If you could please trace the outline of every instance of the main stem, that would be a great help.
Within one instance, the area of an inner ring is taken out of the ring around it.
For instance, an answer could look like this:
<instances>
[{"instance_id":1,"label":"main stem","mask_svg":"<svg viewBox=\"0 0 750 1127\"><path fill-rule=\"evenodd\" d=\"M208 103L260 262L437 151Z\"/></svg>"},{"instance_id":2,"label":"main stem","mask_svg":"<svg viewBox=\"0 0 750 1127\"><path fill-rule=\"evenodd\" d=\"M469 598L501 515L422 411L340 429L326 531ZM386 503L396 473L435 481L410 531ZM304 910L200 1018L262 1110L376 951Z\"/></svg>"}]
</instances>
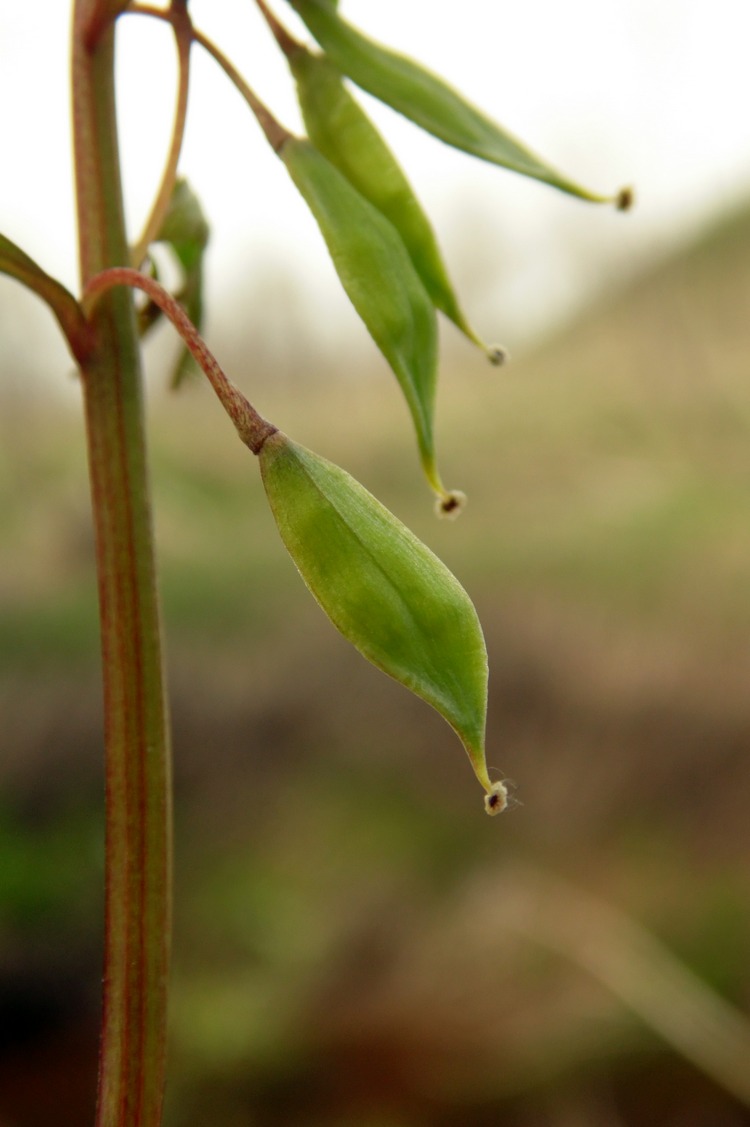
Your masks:
<instances>
[{"instance_id":1,"label":"main stem","mask_svg":"<svg viewBox=\"0 0 750 1127\"><path fill-rule=\"evenodd\" d=\"M144 427L140 358L131 293L122 289L104 295L92 316L96 347L82 369L97 557L104 681L106 761L106 896L104 994L97 1127L159 1127L162 1109L165 1067L167 987L171 924L171 794L169 728L164 684ZM75 0L73 34L73 110L81 282L107 267L128 265L129 255L123 217L114 97L114 22L108 18L119 5L115 0Z\"/></svg>"}]
</instances>

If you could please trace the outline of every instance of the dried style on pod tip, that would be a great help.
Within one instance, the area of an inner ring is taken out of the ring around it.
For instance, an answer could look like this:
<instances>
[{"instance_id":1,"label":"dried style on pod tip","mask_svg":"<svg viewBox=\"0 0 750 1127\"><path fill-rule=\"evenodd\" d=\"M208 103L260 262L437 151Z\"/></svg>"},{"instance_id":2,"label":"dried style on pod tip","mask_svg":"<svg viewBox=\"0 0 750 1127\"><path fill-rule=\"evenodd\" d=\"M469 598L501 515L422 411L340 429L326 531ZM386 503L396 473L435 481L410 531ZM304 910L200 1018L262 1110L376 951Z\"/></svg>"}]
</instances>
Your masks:
<instances>
[{"instance_id":1,"label":"dried style on pod tip","mask_svg":"<svg viewBox=\"0 0 750 1127\"><path fill-rule=\"evenodd\" d=\"M615 207L621 211L628 211L635 205L635 191L632 186L627 186L620 190L616 198Z\"/></svg>"},{"instance_id":2,"label":"dried style on pod tip","mask_svg":"<svg viewBox=\"0 0 750 1127\"><path fill-rule=\"evenodd\" d=\"M492 345L487 348L486 354L489 361L492 365L498 367L503 366L510 361L510 354L506 348L500 345Z\"/></svg>"},{"instance_id":3,"label":"dried style on pod tip","mask_svg":"<svg viewBox=\"0 0 750 1127\"><path fill-rule=\"evenodd\" d=\"M436 499L435 506L435 511L437 516L442 519L455 520L461 513L466 506L468 501L466 494L457 490L452 490L442 494Z\"/></svg>"},{"instance_id":4,"label":"dried style on pod tip","mask_svg":"<svg viewBox=\"0 0 750 1127\"><path fill-rule=\"evenodd\" d=\"M509 802L507 786L502 780L492 785L491 789L485 796L484 801L486 813L492 817L506 810Z\"/></svg>"}]
</instances>

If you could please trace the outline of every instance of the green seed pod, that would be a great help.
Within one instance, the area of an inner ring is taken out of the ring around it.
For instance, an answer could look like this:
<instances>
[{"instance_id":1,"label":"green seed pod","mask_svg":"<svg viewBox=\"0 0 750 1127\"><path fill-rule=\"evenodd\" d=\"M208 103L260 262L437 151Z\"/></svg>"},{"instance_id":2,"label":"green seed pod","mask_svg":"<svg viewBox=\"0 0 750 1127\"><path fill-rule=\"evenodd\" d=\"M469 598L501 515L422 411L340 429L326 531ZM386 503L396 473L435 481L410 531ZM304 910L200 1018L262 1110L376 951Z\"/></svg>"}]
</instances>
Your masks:
<instances>
[{"instance_id":1,"label":"green seed pod","mask_svg":"<svg viewBox=\"0 0 750 1127\"><path fill-rule=\"evenodd\" d=\"M429 484L440 497L446 494L437 469L433 433L434 406L437 374L437 327L434 307L412 263L402 239L391 223L352 187L348 180L307 141L289 136L279 153L296 185L316 219L345 291L398 379L413 418L423 468Z\"/></svg>"},{"instance_id":2,"label":"green seed pod","mask_svg":"<svg viewBox=\"0 0 750 1127\"><path fill-rule=\"evenodd\" d=\"M358 85L449 145L488 161L549 184L561 190L592 202L613 202L621 206L620 197L597 195L568 179L528 149L517 139L482 113L442 80L408 58L375 43L345 22L328 0L289 0L314 37L338 69Z\"/></svg>"},{"instance_id":3,"label":"green seed pod","mask_svg":"<svg viewBox=\"0 0 750 1127\"><path fill-rule=\"evenodd\" d=\"M301 48L289 54L289 63L296 81L299 101L308 135L315 147L346 177L356 190L388 218L401 236L418 274L433 302L469 339L489 354L490 350L477 336L464 317L448 275L432 226L395 157L369 118L344 86L340 71L326 58Z\"/></svg>"},{"instance_id":4,"label":"green seed pod","mask_svg":"<svg viewBox=\"0 0 750 1127\"><path fill-rule=\"evenodd\" d=\"M495 792L487 773L484 747L487 692L487 656L482 631L472 602L450 571L412 533L346 472L277 431L267 439L259 454L263 483L282 539L307 586L338 630L370 661L434 707L456 731L465 746L477 778L489 796Z\"/></svg>"}]
</instances>

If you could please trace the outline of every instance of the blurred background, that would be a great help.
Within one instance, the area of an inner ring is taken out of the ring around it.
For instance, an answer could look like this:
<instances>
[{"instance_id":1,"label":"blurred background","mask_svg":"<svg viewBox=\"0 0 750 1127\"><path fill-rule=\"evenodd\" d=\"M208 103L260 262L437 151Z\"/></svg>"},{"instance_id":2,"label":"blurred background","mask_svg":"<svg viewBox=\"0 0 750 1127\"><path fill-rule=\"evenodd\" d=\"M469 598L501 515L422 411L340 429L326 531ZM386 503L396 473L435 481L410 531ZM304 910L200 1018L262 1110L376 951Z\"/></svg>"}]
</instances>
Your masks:
<instances>
[{"instance_id":1,"label":"blurred background","mask_svg":"<svg viewBox=\"0 0 750 1127\"><path fill-rule=\"evenodd\" d=\"M514 362L499 372L446 327L437 430L446 484L466 490L471 504L456 524L435 521L396 384L340 292L317 231L245 108L210 62L196 54L183 168L213 225L207 267L207 342L266 417L354 474L440 555L475 599L487 636L491 672L488 756L494 774L514 780L512 809L490 821L461 748L443 720L352 653L310 598L278 541L254 465L198 377L176 395L166 386L177 343L161 329L147 347L148 412L174 727L176 802L176 924L168 1127L625 1127L655 1124L724 1127L750 1123L750 833L750 651L750 148L746 135L750 10L744 3L641 0L434 7L342 0L344 15L443 74L546 157L597 191L635 183L638 205L630 215L588 206L450 151L366 99L431 213L468 313L482 335L509 346ZM94 1103L101 959L103 789L95 585L79 388L49 313L31 295L0 279L0 1127L91 1123ZM46 2L0 8L0 229L74 290L77 286L65 46L72 5ZM155 20L122 19L121 119L130 227L136 237L158 178L172 112L174 72L171 37ZM252 4L192 2L193 21L219 42L287 125L298 125L289 79ZM300 25L280 2L275 9L300 36Z\"/></svg>"}]
</instances>

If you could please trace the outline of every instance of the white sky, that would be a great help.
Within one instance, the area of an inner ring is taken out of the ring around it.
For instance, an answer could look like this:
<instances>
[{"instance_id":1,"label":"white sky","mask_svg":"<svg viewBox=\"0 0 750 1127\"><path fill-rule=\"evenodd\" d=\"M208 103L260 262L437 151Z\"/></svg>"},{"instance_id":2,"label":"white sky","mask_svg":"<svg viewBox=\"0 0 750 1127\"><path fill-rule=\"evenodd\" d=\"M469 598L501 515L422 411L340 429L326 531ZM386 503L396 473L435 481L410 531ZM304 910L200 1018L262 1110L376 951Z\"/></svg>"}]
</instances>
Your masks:
<instances>
[{"instance_id":1,"label":"white sky","mask_svg":"<svg viewBox=\"0 0 750 1127\"><path fill-rule=\"evenodd\" d=\"M524 4L474 0L432 5L409 0L341 0L342 13L364 30L427 64L561 169L598 191L635 183L639 206L628 216L584 204L449 149L365 98L429 209L480 332L507 343L549 323L587 293L595 292L650 254L662 253L727 205L750 195L750 2L744 0L578 0L524 0ZM183 170L199 193L213 228L207 288L215 326L232 298L272 288L287 269L322 323L334 325L349 315L314 224L243 103L212 61L196 51ZM0 0L0 229L75 290L76 273L67 79L71 3L55 0L21 4ZM169 30L153 20L130 16L120 22L121 125L129 216L135 236L159 175L173 108L174 52ZM289 76L251 0L191 0L192 20L221 46L286 125L299 127ZM302 30L285 2L275 0L275 10L296 31ZM8 302L10 283L2 282L0 301Z\"/></svg>"}]
</instances>

